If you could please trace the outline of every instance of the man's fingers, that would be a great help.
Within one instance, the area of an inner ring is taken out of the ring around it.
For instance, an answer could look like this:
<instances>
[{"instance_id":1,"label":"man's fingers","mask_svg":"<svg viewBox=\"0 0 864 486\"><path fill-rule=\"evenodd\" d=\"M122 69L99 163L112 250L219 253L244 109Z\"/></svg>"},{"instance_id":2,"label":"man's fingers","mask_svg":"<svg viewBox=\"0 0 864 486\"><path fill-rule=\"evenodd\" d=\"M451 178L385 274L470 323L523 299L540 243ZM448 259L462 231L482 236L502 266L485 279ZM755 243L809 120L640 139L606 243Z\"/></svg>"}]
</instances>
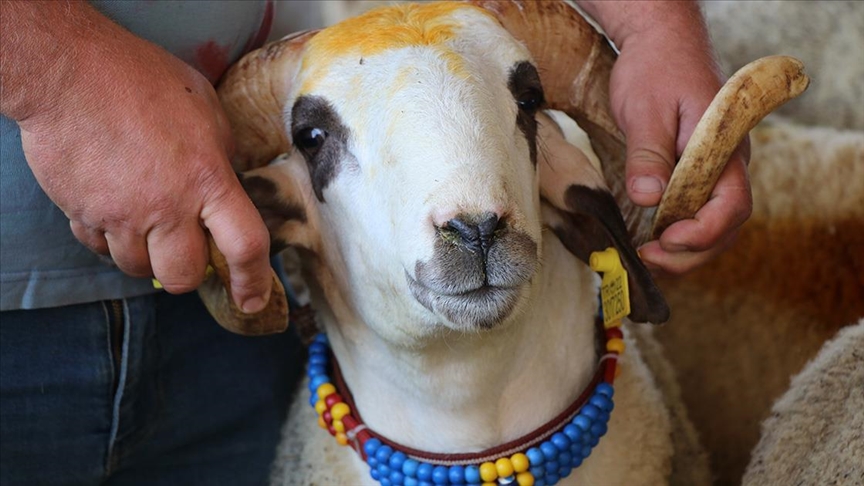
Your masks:
<instances>
[{"instance_id":1,"label":"man's fingers","mask_svg":"<svg viewBox=\"0 0 864 486\"><path fill-rule=\"evenodd\" d=\"M738 230L726 233L718 244L704 251L685 251L669 252L662 249L659 242L655 240L640 247L639 253L643 261L655 277L680 276L685 274L712 260L731 246L737 236Z\"/></svg>"},{"instance_id":2,"label":"man's fingers","mask_svg":"<svg viewBox=\"0 0 864 486\"><path fill-rule=\"evenodd\" d=\"M95 253L102 255L110 255L109 247L106 239L105 234L102 230L90 228L79 222L75 221L70 221L70 227L74 235L82 244Z\"/></svg>"},{"instance_id":3,"label":"man's fingers","mask_svg":"<svg viewBox=\"0 0 864 486\"><path fill-rule=\"evenodd\" d=\"M207 254L206 242L203 230L195 219L179 227L156 227L148 233L147 242L154 275L166 291L173 293L182 293L189 292L197 288L204 278L207 264Z\"/></svg>"},{"instance_id":4,"label":"man's fingers","mask_svg":"<svg viewBox=\"0 0 864 486\"><path fill-rule=\"evenodd\" d=\"M123 272L134 277L149 277L153 275L150 262L147 246L144 237L131 231L115 230L106 232L105 236L112 259Z\"/></svg>"},{"instance_id":5,"label":"man's fingers","mask_svg":"<svg viewBox=\"0 0 864 486\"><path fill-rule=\"evenodd\" d=\"M220 199L218 211L208 206L202 210L202 218L219 250L224 254L230 272L232 296L238 307L246 313L254 313L263 309L269 300L272 284L269 261L269 234L258 212L240 187L238 182L231 196Z\"/></svg>"},{"instance_id":6,"label":"man's fingers","mask_svg":"<svg viewBox=\"0 0 864 486\"><path fill-rule=\"evenodd\" d=\"M737 229L748 219L752 209L752 196L744 157L736 154L729 162L718 180L710 199L696 214L693 219L682 220L672 225L664 231L660 238L660 245L665 251L672 252L692 251L699 252L707 250L721 242L725 235Z\"/></svg>"}]
</instances>

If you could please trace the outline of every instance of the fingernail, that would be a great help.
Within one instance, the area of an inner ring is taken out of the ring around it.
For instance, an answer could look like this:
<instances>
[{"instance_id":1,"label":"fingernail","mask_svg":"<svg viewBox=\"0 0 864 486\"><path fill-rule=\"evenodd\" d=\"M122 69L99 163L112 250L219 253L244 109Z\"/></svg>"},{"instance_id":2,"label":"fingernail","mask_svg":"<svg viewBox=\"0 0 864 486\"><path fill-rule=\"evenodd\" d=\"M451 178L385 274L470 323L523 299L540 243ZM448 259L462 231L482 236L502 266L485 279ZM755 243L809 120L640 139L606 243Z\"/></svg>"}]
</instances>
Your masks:
<instances>
[{"instance_id":1,"label":"fingernail","mask_svg":"<svg viewBox=\"0 0 864 486\"><path fill-rule=\"evenodd\" d=\"M242 311L247 314L253 314L259 312L264 309L266 305L266 301L261 297L254 297L245 301L242 306Z\"/></svg>"},{"instance_id":2,"label":"fingernail","mask_svg":"<svg viewBox=\"0 0 864 486\"><path fill-rule=\"evenodd\" d=\"M642 176L635 178L631 186L634 192L648 194L659 193L663 191L663 183L657 178L649 176Z\"/></svg>"}]
</instances>

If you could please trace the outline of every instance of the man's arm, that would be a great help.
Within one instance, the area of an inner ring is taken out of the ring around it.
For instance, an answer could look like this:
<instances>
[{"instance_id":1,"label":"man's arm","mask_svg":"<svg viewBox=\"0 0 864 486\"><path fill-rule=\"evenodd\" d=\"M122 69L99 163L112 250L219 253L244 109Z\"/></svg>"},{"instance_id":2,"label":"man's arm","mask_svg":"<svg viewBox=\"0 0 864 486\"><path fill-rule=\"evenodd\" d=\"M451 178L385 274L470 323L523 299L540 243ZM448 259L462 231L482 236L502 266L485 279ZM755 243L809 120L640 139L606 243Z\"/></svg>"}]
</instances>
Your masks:
<instances>
[{"instance_id":1,"label":"man's arm","mask_svg":"<svg viewBox=\"0 0 864 486\"><path fill-rule=\"evenodd\" d=\"M3 0L0 18L0 74L2 81L0 112L19 123L25 156L39 184L69 218L74 235L93 251L111 255L123 272L140 277L155 275L169 292L191 291L203 280L208 257L204 229L209 230L230 265L233 297L240 307L250 313L263 308L269 298L271 280L268 261L269 241L266 227L237 180L227 159L232 147L230 129L211 85L195 70L157 46L127 32L82 1L44 2Z\"/></svg>"},{"instance_id":2,"label":"man's arm","mask_svg":"<svg viewBox=\"0 0 864 486\"><path fill-rule=\"evenodd\" d=\"M626 184L629 196L634 203L644 206L654 206L658 204L675 164L699 119L721 86L723 77L717 64L702 15L696 1L583 1L578 4L601 25L620 51L620 56L613 69L610 88L613 115L627 138ZM669 227L658 240L640 247L640 254L651 269L662 273L681 274L709 261L731 244L740 226L750 215L752 203L746 165L749 160L749 144L745 142L728 163L709 200L693 219L681 221Z\"/></svg>"}]
</instances>

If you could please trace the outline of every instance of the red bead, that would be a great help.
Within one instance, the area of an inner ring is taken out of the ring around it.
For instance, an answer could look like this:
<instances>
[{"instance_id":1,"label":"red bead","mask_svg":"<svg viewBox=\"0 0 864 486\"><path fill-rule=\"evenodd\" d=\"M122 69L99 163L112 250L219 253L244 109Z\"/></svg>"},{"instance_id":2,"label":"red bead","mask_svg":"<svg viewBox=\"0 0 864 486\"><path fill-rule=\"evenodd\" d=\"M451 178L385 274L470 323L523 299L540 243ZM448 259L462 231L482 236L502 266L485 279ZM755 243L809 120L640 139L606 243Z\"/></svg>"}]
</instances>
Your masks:
<instances>
[{"instance_id":1,"label":"red bead","mask_svg":"<svg viewBox=\"0 0 864 486\"><path fill-rule=\"evenodd\" d=\"M330 434L334 436L335 436L337 432L333 426L332 425L328 425L327 429Z\"/></svg>"},{"instance_id":2,"label":"red bead","mask_svg":"<svg viewBox=\"0 0 864 486\"><path fill-rule=\"evenodd\" d=\"M336 393L329 395L325 400L325 405L326 403L328 409L331 408L337 403L343 402L343 398L337 393Z\"/></svg>"},{"instance_id":3,"label":"red bead","mask_svg":"<svg viewBox=\"0 0 864 486\"><path fill-rule=\"evenodd\" d=\"M323 413L322 416L326 423L328 423L328 424L332 423L332 416L329 410Z\"/></svg>"},{"instance_id":4,"label":"red bead","mask_svg":"<svg viewBox=\"0 0 864 486\"><path fill-rule=\"evenodd\" d=\"M615 338L622 339L623 339L623 334L620 328L618 327L614 327L606 330L606 336L607 340Z\"/></svg>"},{"instance_id":5,"label":"red bead","mask_svg":"<svg viewBox=\"0 0 864 486\"><path fill-rule=\"evenodd\" d=\"M358 422L357 421L354 417L350 415L347 415L342 418L342 421L345 426L346 430L351 430L358 426Z\"/></svg>"},{"instance_id":6,"label":"red bead","mask_svg":"<svg viewBox=\"0 0 864 486\"><path fill-rule=\"evenodd\" d=\"M615 372L617 367L617 359L607 359L606 363L606 367L604 371L604 381L610 384L610 385L614 383L615 376Z\"/></svg>"}]
</instances>

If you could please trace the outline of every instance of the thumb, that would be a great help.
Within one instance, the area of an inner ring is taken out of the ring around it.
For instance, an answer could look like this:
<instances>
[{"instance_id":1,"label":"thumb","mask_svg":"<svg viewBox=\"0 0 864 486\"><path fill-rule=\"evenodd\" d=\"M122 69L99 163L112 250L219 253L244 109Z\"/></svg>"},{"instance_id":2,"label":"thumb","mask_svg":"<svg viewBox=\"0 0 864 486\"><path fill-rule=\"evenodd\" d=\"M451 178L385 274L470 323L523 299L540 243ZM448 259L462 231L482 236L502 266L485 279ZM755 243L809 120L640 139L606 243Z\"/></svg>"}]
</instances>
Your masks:
<instances>
[{"instance_id":1,"label":"thumb","mask_svg":"<svg viewBox=\"0 0 864 486\"><path fill-rule=\"evenodd\" d=\"M667 128L657 121L657 117L653 117L642 120L630 120L627 132L627 155L625 172L627 193L631 201L640 206L654 206L658 205L674 168L676 159L676 130Z\"/></svg>"}]
</instances>

